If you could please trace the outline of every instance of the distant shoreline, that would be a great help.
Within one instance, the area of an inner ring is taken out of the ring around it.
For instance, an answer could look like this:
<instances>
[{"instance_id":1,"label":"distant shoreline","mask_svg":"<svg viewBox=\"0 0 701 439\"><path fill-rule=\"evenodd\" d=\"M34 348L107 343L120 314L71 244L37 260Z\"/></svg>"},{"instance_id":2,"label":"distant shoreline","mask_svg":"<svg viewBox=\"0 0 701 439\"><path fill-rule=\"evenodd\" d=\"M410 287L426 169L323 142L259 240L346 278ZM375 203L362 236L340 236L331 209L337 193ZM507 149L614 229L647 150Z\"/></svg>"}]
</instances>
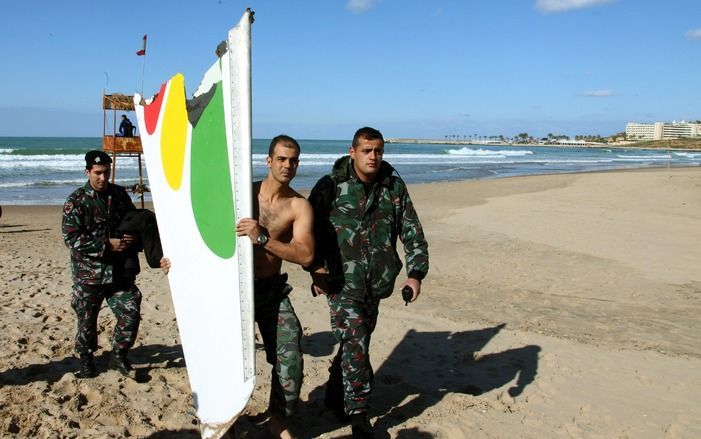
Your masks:
<instances>
[{"instance_id":1,"label":"distant shoreline","mask_svg":"<svg viewBox=\"0 0 701 439\"><path fill-rule=\"evenodd\" d=\"M580 145L549 144L545 143L522 143L502 142L471 140L452 140L430 139L406 138L386 138L384 143L391 144L415 144L458 145L499 146L530 147L589 148L633 148L649 150L692 151L701 151L701 139L674 139L670 141L665 140L657 141L631 142L629 141L606 144L598 143L584 143Z\"/></svg>"}]
</instances>

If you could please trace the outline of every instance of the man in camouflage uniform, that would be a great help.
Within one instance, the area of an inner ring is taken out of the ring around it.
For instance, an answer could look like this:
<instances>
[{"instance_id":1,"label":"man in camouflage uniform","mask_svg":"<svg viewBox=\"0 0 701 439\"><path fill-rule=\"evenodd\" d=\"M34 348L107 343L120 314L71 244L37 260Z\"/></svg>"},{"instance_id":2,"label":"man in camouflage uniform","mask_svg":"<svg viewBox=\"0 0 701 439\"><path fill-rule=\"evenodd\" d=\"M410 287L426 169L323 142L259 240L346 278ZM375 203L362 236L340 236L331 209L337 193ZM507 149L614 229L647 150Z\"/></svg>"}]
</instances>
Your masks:
<instances>
[{"instance_id":1,"label":"man in camouflage uniform","mask_svg":"<svg viewBox=\"0 0 701 439\"><path fill-rule=\"evenodd\" d=\"M141 293L133 282L140 269L135 247L136 241L133 235L116 236L117 227L125 213L136 209L125 189L120 186L109 183L112 162L109 156L101 151L90 151L85 156L88 181L69 196L64 205L62 219L62 233L65 244L70 250L73 284L73 291L71 304L77 315L78 326L74 349L81 357L80 377L94 377L96 373L93 356L97 348L97 320L102 301L106 300L117 319L112 342L113 349L108 366L129 377L134 372L127 358L127 351L134 343L139 329Z\"/></svg>"},{"instance_id":2,"label":"man in camouflage uniform","mask_svg":"<svg viewBox=\"0 0 701 439\"><path fill-rule=\"evenodd\" d=\"M267 362L273 366L269 407L271 416L270 431L275 437L292 438L286 418L291 415L298 401L302 382L303 361L300 343L302 334L301 326L288 297L292 287L286 283L287 275L280 272L283 260L302 265L310 265L313 257L314 240L312 231L313 213L308 201L289 186L296 173L299 162L300 148L297 142L289 136L279 135L271 141L267 163L270 172L264 180L253 184L253 218L242 218L235 228L239 236L248 235L254 244L255 283L254 287L255 319L263 339Z\"/></svg>"},{"instance_id":3,"label":"man in camouflage uniform","mask_svg":"<svg viewBox=\"0 0 701 439\"><path fill-rule=\"evenodd\" d=\"M321 178L308 196L314 210L314 224L316 251L314 264L307 268L312 274L314 292L326 295L330 310L332 332L340 345L331 367L327 385L325 403L342 419L350 418L354 438L372 438L374 434L367 414L373 383L373 372L369 357L370 339L376 325L380 300L391 295L402 265L396 250L397 238L403 241L408 277L399 288L409 286L413 292L411 301L415 301L421 291L421 282L428 272L428 248L420 222L405 185L392 166L383 160L384 142L381 132L365 126L356 132L348 155L337 160L333 167L332 173Z\"/></svg>"}]
</instances>

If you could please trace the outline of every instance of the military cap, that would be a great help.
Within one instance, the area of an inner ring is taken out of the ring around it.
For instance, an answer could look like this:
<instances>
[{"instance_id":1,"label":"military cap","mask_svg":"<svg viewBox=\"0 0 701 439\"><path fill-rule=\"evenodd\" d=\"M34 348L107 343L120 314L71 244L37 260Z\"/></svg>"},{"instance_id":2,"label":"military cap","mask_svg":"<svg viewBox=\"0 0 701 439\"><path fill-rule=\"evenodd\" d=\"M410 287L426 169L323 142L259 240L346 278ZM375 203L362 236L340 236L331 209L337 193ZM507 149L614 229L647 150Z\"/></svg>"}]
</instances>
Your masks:
<instances>
[{"instance_id":1,"label":"military cap","mask_svg":"<svg viewBox=\"0 0 701 439\"><path fill-rule=\"evenodd\" d=\"M86 167L93 165L109 165L113 162L109 155L102 151L97 150L93 150L86 153L85 158L86 163Z\"/></svg>"}]
</instances>

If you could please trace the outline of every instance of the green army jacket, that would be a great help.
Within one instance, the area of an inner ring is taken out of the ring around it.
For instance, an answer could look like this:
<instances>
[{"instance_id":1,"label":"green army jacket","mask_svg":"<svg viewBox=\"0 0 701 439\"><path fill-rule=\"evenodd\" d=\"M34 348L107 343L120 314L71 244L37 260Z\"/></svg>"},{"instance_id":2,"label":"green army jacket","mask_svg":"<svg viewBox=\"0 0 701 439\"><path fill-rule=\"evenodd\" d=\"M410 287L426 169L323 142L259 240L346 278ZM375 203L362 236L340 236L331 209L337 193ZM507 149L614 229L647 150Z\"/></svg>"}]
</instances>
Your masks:
<instances>
[{"instance_id":1,"label":"green army jacket","mask_svg":"<svg viewBox=\"0 0 701 439\"><path fill-rule=\"evenodd\" d=\"M418 217L405 184L391 165L383 161L374 184L364 185L355 174L350 156L344 156L335 162L332 173L321 178L310 193L309 200L314 210L316 249L315 261L310 270L325 266L329 272L328 280L330 293L363 298L367 293L373 297L384 298L392 294L395 281L402 267L402 263L396 250L397 238L403 243L408 275L419 280L424 279L429 267L428 246Z\"/></svg>"},{"instance_id":2,"label":"green army jacket","mask_svg":"<svg viewBox=\"0 0 701 439\"><path fill-rule=\"evenodd\" d=\"M65 244L70 250L72 275L74 283L85 285L95 285L110 284L120 279L120 271L124 264L124 256L111 252L108 241L126 212L135 208L125 189L121 186L110 184L104 193L100 194L91 187L88 181L84 186L77 189L69 196L64 204L62 219L62 234Z\"/></svg>"}]
</instances>

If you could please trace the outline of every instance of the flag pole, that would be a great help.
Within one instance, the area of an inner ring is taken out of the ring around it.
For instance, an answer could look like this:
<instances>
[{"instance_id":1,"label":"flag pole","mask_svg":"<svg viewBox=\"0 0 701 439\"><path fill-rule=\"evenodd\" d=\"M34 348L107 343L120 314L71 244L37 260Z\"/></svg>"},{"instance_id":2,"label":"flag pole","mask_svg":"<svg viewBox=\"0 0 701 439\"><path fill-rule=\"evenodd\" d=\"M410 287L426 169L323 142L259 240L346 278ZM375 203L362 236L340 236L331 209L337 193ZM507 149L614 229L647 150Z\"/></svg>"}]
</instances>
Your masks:
<instances>
[{"instance_id":1,"label":"flag pole","mask_svg":"<svg viewBox=\"0 0 701 439\"><path fill-rule=\"evenodd\" d=\"M143 96L144 81L145 73L146 48L147 42L147 34L144 34L142 41L142 46L141 50L140 50L135 53L139 56L143 56L142 67L141 89L141 95Z\"/></svg>"},{"instance_id":2,"label":"flag pole","mask_svg":"<svg viewBox=\"0 0 701 439\"><path fill-rule=\"evenodd\" d=\"M143 97L144 82L145 70L145 64L146 56L145 52L143 56L142 69L141 88L141 96Z\"/></svg>"}]
</instances>

